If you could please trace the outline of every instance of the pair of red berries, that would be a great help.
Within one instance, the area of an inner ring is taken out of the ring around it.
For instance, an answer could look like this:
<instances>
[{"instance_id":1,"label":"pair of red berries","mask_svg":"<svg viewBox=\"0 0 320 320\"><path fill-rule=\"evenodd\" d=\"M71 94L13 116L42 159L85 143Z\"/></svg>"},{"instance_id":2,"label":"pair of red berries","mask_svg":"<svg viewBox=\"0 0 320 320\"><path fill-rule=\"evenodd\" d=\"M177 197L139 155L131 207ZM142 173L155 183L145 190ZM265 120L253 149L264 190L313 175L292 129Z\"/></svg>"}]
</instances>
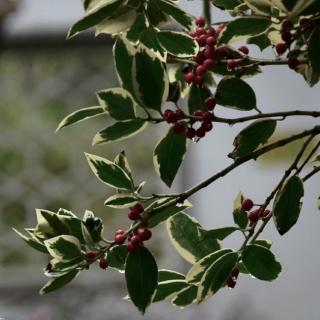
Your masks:
<instances>
[{"instance_id":1,"label":"pair of red berries","mask_svg":"<svg viewBox=\"0 0 320 320\"><path fill-rule=\"evenodd\" d=\"M248 219L250 220L251 224L255 225L259 220L260 219L264 220L268 219L270 212L270 210L265 209L267 210L262 211L261 208L255 209L257 210L249 211L253 208L254 204L252 200L248 198L247 198L243 200L241 204L241 209L248 212Z\"/></svg>"},{"instance_id":2,"label":"pair of red berries","mask_svg":"<svg viewBox=\"0 0 320 320\"><path fill-rule=\"evenodd\" d=\"M85 261L91 262L95 261L98 256L99 253L97 252L90 251L85 253L84 258L87 260ZM103 257L99 259L99 265L101 269L107 269L109 264L106 258Z\"/></svg>"}]
</instances>

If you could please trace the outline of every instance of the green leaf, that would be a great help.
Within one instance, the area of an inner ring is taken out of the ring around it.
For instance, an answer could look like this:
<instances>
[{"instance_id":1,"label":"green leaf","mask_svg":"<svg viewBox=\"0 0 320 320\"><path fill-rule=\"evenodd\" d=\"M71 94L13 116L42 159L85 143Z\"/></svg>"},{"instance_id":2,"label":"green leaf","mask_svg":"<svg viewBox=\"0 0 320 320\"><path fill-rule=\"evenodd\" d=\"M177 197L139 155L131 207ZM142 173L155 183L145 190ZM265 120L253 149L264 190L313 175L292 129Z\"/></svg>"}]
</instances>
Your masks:
<instances>
[{"instance_id":1,"label":"green leaf","mask_svg":"<svg viewBox=\"0 0 320 320\"><path fill-rule=\"evenodd\" d=\"M230 10L236 9L234 8L242 3L238 0L211 0L211 3L215 6L221 9Z\"/></svg>"},{"instance_id":2,"label":"green leaf","mask_svg":"<svg viewBox=\"0 0 320 320\"><path fill-rule=\"evenodd\" d=\"M320 52L320 28L318 27L314 29L310 37L308 48L309 57L311 64L312 68L315 72L320 73L320 58L319 60Z\"/></svg>"},{"instance_id":3,"label":"green leaf","mask_svg":"<svg viewBox=\"0 0 320 320\"><path fill-rule=\"evenodd\" d=\"M147 27L140 35L140 45L144 45L147 50L149 50L156 55L157 58L164 62L165 60L164 55L165 57L165 52L161 46L158 39L158 32L155 28L151 27Z\"/></svg>"},{"instance_id":4,"label":"green leaf","mask_svg":"<svg viewBox=\"0 0 320 320\"><path fill-rule=\"evenodd\" d=\"M251 110L256 108L256 97L255 93L249 84L242 80L238 78L225 78L220 81L217 88L217 103L223 106L245 111Z\"/></svg>"},{"instance_id":5,"label":"green leaf","mask_svg":"<svg viewBox=\"0 0 320 320\"><path fill-rule=\"evenodd\" d=\"M157 288L158 270L156 262L154 258L150 252L144 247L140 247L133 252L129 254L126 260L125 271L126 282L128 291L130 298L136 307L144 314L146 309L151 303Z\"/></svg>"},{"instance_id":6,"label":"green leaf","mask_svg":"<svg viewBox=\"0 0 320 320\"><path fill-rule=\"evenodd\" d=\"M121 87L128 91L132 94L134 94L133 85L132 80L133 82L132 71L133 61L133 57L136 52L135 48L127 41L124 38L118 37L114 45L113 50L114 62L116 69L117 74Z\"/></svg>"},{"instance_id":7,"label":"green leaf","mask_svg":"<svg viewBox=\"0 0 320 320\"><path fill-rule=\"evenodd\" d=\"M179 23L183 26L188 29L190 29L192 25L192 20L191 16L179 8L176 4L169 0L156 0L159 8L169 15Z\"/></svg>"},{"instance_id":8,"label":"green leaf","mask_svg":"<svg viewBox=\"0 0 320 320\"><path fill-rule=\"evenodd\" d=\"M82 256L81 251L81 247L80 242L76 237L68 235L61 235L44 241L44 243L49 253L53 258L67 260L71 260Z\"/></svg>"},{"instance_id":9,"label":"green leaf","mask_svg":"<svg viewBox=\"0 0 320 320\"><path fill-rule=\"evenodd\" d=\"M222 249L211 253L204 257L192 266L191 268L188 272L186 276L186 280L188 283L197 284L200 282L204 274L209 267L216 261L221 257L227 253L229 253L233 251L230 249Z\"/></svg>"},{"instance_id":10,"label":"green leaf","mask_svg":"<svg viewBox=\"0 0 320 320\"><path fill-rule=\"evenodd\" d=\"M37 250L43 253L48 253L48 251L44 244L42 243L38 240L31 238L28 237L17 230L18 229L13 228L13 231L17 233L17 235L23 239L28 245L36 250Z\"/></svg>"},{"instance_id":11,"label":"green leaf","mask_svg":"<svg viewBox=\"0 0 320 320\"><path fill-rule=\"evenodd\" d=\"M99 106L93 106L95 107L90 107L81 109L74 112L70 114L61 121L58 126L56 130L56 132L60 130L65 127L81 122L87 119L89 119L101 114L105 113L105 111Z\"/></svg>"},{"instance_id":12,"label":"green leaf","mask_svg":"<svg viewBox=\"0 0 320 320\"><path fill-rule=\"evenodd\" d=\"M40 209L36 209L36 213L38 225L37 226L37 230L43 233L44 234L48 234L52 236L64 234L68 234L68 229L67 227L62 221L56 213L46 210Z\"/></svg>"},{"instance_id":13,"label":"green leaf","mask_svg":"<svg viewBox=\"0 0 320 320\"><path fill-rule=\"evenodd\" d=\"M135 54L133 62L133 86L135 95L141 104L147 108L153 109L159 111L161 110L161 106L167 99L169 91L169 81L162 62L158 58L155 54L140 47L140 50Z\"/></svg>"},{"instance_id":14,"label":"green leaf","mask_svg":"<svg viewBox=\"0 0 320 320\"><path fill-rule=\"evenodd\" d=\"M189 36L184 33L180 32L170 31L160 31L158 34L158 38L162 47L169 53L174 56L176 56L180 58L184 58L191 57L197 54L199 47L195 40Z\"/></svg>"},{"instance_id":15,"label":"green leaf","mask_svg":"<svg viewBox=\"0 0 320 320\"><path fill-rule=\"evenodd\" d=\"M178 272L170 270L164 269L160 269L158 273L158 282L162 282L172 280L185 280L185 276L182 274Z\"/></svg>"},{"instance_id":16,"label":"green leaf","mask_svg":"<svg viewBox=\"0 0 320 320\"><path fill-rule=\"evenodd\" d=\"M149 24L155 27L160 27L165 24L167 24L171 22L171 18L165 12L159 8L157 0L149 0L146 13Z\"/></svg>"},{"instance_id":17,"label":"green leaf","mask_svg":"<svg viewBox=\"0 0 320 320\"><path fill-rule=\"evenodd\" d=\"M267 31L269 27L270 27L272 23L270 19L264 18L259 18L246 17L242 18L239 18L228 23L222 32L218 40L220 44L225 44L237 41L259 35Z\"/></svg>"},{"instance_id":18,"label":"green leaf","mask_svg":"<svg viewBox=\"0 0 320 320\"><path fill-rule=\"evenodd\" d=\"M67 37L68 39L74 36L80 32L85 30L96 25L103 20L108 18L112 16L116 10L118 10L121 6L125 4L126 0L110 0L106 3L105 1L101 1L87 11L86 16L74 24L69 31Z\"/></svg>"},{"instance_id":19,"label":"green leaf","mask_svg":"<svg viewBox=\"0 0 320 320\"><path fill-rule=\"evenodd\" d=\"M59 277L50 279L46 284L46 285L41 288L40 293L42 295L53 291L59 289L69 283L78 275L79 271L77 270L73 270Z\"/></svg>"},{"instance_id":20,"label":"green leaf","mask_svg":"<svg viewBox=\"0 0 320 320\"><path fill-rule=\"evenodd\" d=\"M149 123L145 121L140 119L136 119L130 120L125 121L117 122L99 132L94 136L92 144L94 145L124 140L137 134L146 128Z\"/></svg>"},{"instance_id":21,"label":"green leaf","mask_svg":"<svg viewBox=\"0 0 320 320\"><path fill-rule=\"evenodd\" d=\"M85 153L86 157L91 169L100 180L104 183L114 188L128 190L133 190L133 185L131 180L127 173L117 165L110 161L104 158L91 154Z\"/></svg>"},{"instance_id":22,"label":"green leaf","mask_svg":"<svg viewBox=\"0 0 320 320\"><path fill-rule=\"evenodd\" d=\"M259 47L260 50L262 51L271 45L271 43L268 37L264 34L249 38L247 41L248 44L253 44Z\"/></svg>"},{"instance_id":23,"label":"green leaf","mask_svg":"<svg viewBox=\"0 0 320 320\"><path fill-rule=\"evenodd\" d=\"M177 134L170 128L166 135L157 145L154 151L153 157L153 161L156 171L166 185L170 187L183 161L187 148L187 140L185 135L181 134Z\"/></svg>"},{"instance_id":24,"label":"green leaf","mask_svg":"<svg viewBox=\"0 0 320 320\"><path fill-rule=\"evenodd\" d=\"M207 109L205 106L205 100L212 95L210 89L206 87L198 87L197 85L193 84L192 84L190 88L189 98L188 101L188 106L189 112L191 115L194 111L199 110L207 111Z\"/></svg>"},{"instance_id":25,"label":"green leaf","mask_svg":"<svg viewBox=\"0 0 320 320\"><path fill-rule=\"evenodd\" d=\"M245 197L241 191L237 194L237 195L233 202L233 208L234 210L237 209L241 208L243 200L245 199Z\"/></svg>"},{"instance_id":26,"label":"green leaf","mask_svg":"<svg viewBox=\"0 0 320 320\"><path fill-rule=\"evenodd\" d=\"M247 155L254 151L259 147L267 142L274 132L276 128L277 121L272 119L265 119L256 121L245 128L235 137L233 144L235 148L228 156L234 159Z\"/></svg>"},{"instance_id":27,"label":"green leaf","mask_svg":"<svg viewBox=\"0 0 320 320\"><path fill-rule=\"evenodd\" d=\"M135 107L137 106L131 94L127 90L120 88L114 88L97 92L97 94L101 107L110 114L110 116L116 120L129 120L135 118Z\"/></svg>"},{"instance_id":28,"label":"green leaf","mask_svg":"<svg viewBox=\"0 0 320 320\"><path fill-rule=\"evenodd\" d=\"M227 237L234 232L239 230L239 228L237 227L232 226L228 227L224 227L215 229L207 230L206 229L204 237L210 237L215 238L219 240L223 240Z\"/></svg>"},{"instance_id":29,"label":"green leaf","mask_svg":"<svg viewBox=\"0 0 320 320\"><path fill-rule=\"evenodd\" d=\"M131 27L130 30L128 30L126 34L126 38L130 41L136 44L139 41L141 33L148 27L148 22L146 18L145 14L138 14L135 21Z\"/></svg>"},{"instance_id":30,"label":"green leaf","mask_svg":"<svg viewBox=\"0 0 320 320\"><path fill-rule=\"evenodd\" d=\"M273 216L275 224L280 235L284 234L291 229L291 228L297 221L299 217L301 206L300 201L304 194L303 181L297 176L291 176L286 182L282 189L278 191L273 207Z\"/></svg>"},{"instance_id":31,"label":"green leaf","mask_svg":"<svg viewBox=\"0 0 320 320\"><path fill-rule=\"evenodd\" d=\"M63 260L55 258L50 261L51 267L51 269L49 273L52 272L54 275L54 277L56 273L63 273L68 272L77 268L82 264L83 264L84 260L83 257L79 256L70 260Z\"/></svg>"},{"instance_id":32,"label":"green leaf","mask_svg":"<svg viewBox=\"0 0 320 320\"><path fill-rule=\"evenodd\" d=\"M272 5L270 1L268 0L244 0L244 3L256 14L258 14L270 16L272 12Z\"/></svg>"},{"instance_id":33,"label":"green leaf","mask_svg":"<svg viewBox=\"0 0 320 320\"><path fill-rule=\"evenodd\" d=\"M247 213L240 208L236 209L234 209L233 214L233 219L235 223L236 224L242 229L246 229L248 225L249 221Z\"/></svg>"},{"instance_id":34,"label":"green leaf","mask_svg":"<svg viewBox=\"0 0 320 320\"><path fill-rule=\"evenodd\" d=\"M125 263L128 255L128 251L126 247L127 246L116 246L112 248L108 253L107 260L108 258L109 267L116 268L114 269L124 270L125 268Z\"/></svg>"},{"instance_id":35,"label":"green leaf","mask_svg":"<svg viewBox=\"0 0 320 320\"><path fill-rule=\"evenodd\" d=\"M68 232L64 233L65 234L71 235L74 236L79 239L80 242L84 243L85 241L83 235L82 226L82 222L79 218L75 217L65 216L60 216L61 221L67 226Z\"/></svg>"},{"instance_id":36,"label":"green leaf","mask_svg":"<svg viewBox=\"0 0 320 320\"><path fill-rule=\"evenodd\" d=\"M230 70L228 69L227 64L226 62L218 61L215 65L213 72L215 74L223 76L228 76L228 77L232 76L243 77L250 77L261 73L262 72L260 67L256 65L252 65L248 67L242 67L239 71L238 69Z\"/></svg>"},{"instance_id":37,"label":"green leaf","mask_svg":"<svg viewBox=\"0 0 320 320\"><path fill-rule=\"evenodd\" d=\"M196 300L197 294L197 286L192 285L187 288L179 292L172 300L172 304L176 306L183 307L192 303Z\"/></svg>"},{"instance_id":38,"label":"green leaf","mask_svg":"<svg viewBox=\"0 0 320 320\"><path fill-rule=\"evenodd\" d=\"M176 295L176 294L184 289L188 288L190 286L183 280L166 280L168 281L160 282L158 285L157 290L152 302L156 302L164 300L172 297Z\"/></svg>"},{"instance_id":39,"label":"green leaf","mask_svg":"<svg viewBox=\"0 0 320 320\"><path fill-rule=\"evenodd\" d=\"M170 217L176 214L177 213L189 208L193 206L192 205L188 200L186 200L181 204L170 207L168 207L160 211L153 215L151 214L149 218L148 223L149 227L152 228L167 220ZM168 199L163 200L165 201L158 201L157 203L160 205L166 202Z\"/></svg>"},{"instance_id":40,"label":"green leaf","mask_svg":"<svg viewBox=\"0 0 320 320\"><path fill-rule=\"evenodd\" d=\"M270 249L272 245L272 241L270 240L258 239L260 240L255 240L253 244L262 246L268 249Z\"/></svg>"},{"instance_id":41,"label":"green leaf","mask_svg":"<svg viewBox=\"0 0 320 320\"><path fill-rule=\"evenodd\" d=\"M262 246L258 245L247 245L243 252L242 256L242 260L246 268L250 273L252 275L257 278L261 280L270 281L274 280L278 278L282 268L280 264L276 259L273 253L268 249Z\"/></svg>"},{"instance_id":42,"label":"green leaf","mask_svg":"<svg viewBox=\"0 0 320 320\"><path fill-rule=\"evenodd\" d=\"M128 208L132 206L138 201L136 197L130 194L117 194L108 198L104 203L104 205L109 207L119 209L123 209Z\"/></svg>"},{"instance_id":43,"label":"green leaf","mask_svg":"<svg viewBox=\"0 0 320 320\"><path fill-rule=\"evenodd\" d=\"M126 172L129 177L130 177L131 181L133 181L132 176L132 174L130 166L128 160L126 156L125 151L123 151L119 153L114 160L114 163L117 165Z\"/></svg>"},{"instance_id":44,"label":"green leaf","mask_svg":"<svg viewBox=\"0 0 320 320\"><path fill-rule=\"evenodd\" d=\"M218 250L220 246L218 242L215 238L210 237L204 238L201 232L202 229L198 221L188 215L181 212L176 214L167 220L167 230L171 241L173 245L177 251L184 259L193 264L205 256L214 251Z\"/></svg>"},{"instance_id":45,"label":"green leaf","mask_svg":"<svg viewBox=\"0 0 320 320\"><path fill-rule=\"evenodd\" d=\"M197 298L197 302L199 303L216 293L221 287L223 287L231 272L236 265L238 258L238 254L235 252L230 252L222 256L218 259L207 269L202 278L200 284L198 288Z\"/></svg>"}]
</instances>

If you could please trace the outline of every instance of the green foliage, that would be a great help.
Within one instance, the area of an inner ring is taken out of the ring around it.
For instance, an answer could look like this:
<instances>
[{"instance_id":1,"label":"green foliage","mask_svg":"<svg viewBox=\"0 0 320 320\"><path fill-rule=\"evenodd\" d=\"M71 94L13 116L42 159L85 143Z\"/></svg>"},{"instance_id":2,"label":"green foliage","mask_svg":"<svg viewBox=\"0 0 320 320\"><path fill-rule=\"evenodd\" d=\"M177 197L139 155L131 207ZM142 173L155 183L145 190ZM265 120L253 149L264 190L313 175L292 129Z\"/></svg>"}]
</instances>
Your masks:
<instances>
[{"instance_id":1,"label":"green foliage","mask_svg":"<svg viewBox=\"0 0 320 320\"><path fill-rule=\"evenodd\" d=\"M127 230L118 230L112 241L104 237L104 222L91 211L86 210L82 219L64 208L54 212L36 209L37 225L33 228L27 228L24 233L14 230L30 247L52 257L44 270L50 281L40 290L42 294L58 289L70 282L83 270L98 262L103 270L108 266L124 272L130 301L144 314L150 303L169 299L173 305L183 307L192 303L199 303L213 295L224 286L234 287L239 273L251 275L259 279L269 281L275 280L281 272L281 266L270 249L273 242L258 238L272 217L280 234L288 232L298 219L301 207L301 199L304 194L303 182L319 171L319 155L314 158L314 169L305 176L300 174L319 146L310 152L308 138L291 165L285 172L279 183L262 204L249 200L250 207L245 206L244 195L240 192L234 202L232 214L235 225L217 227L207 230L194 218L183 211L192 207L188 198L246 162L301 138L317 136L320 132L319 126L277 141L262 149L276 130L277 121L293 116L320 116L319 112L283 111L267 114L258 109L255 91L243 78L256 75L262 72L261 66L287 65L302 75L310 86L316 85L320 78L319 56L320 52L319 1L285 0L279 1L257 0L210 0L211 4L230 13L233 18L213 30L202 19L196 20L180 8L176 0L83 0L85 16L73 25L68 34L69 38L92 27L96 27L96 34L107 33L115 39L113 50L114 64L120 87L110 88L97 92L99 105L78 110L65 117L58 126L57 130L100 115L111 118L113 122L94 136L93 145L124 140L144 130L148 125L154 129L157 124L166 122L165 134L155 147L153 154L154 168L163 182L170 188L186 155L189 139L199 143L212 129L219 130L215 123L235 125L241 123L247 124L234 138L234 149L229 155L234 161L219 172L185 191L175 194L157 194L145 195L142 191L145 181L136 186L125 152L119 153L113 161L91 154L85 154L90 167L99 180L115 191L105 202L106 207L129 211L128 216L132 221ZM144 244L152 235L151 229L166 221L168 234L174 248L191 266L186 276L171 270L159 270L154 257ZM229 44L245 39L248 45L255 44L262 50L286 42L286 59L280 51L274 59L267 60L251 57L248 47L234 48ZM244 238L239 250L222 248L220 242L237 232ZM225 118L216 116L216 110L221 107L245 112L251 111L250 116ZM177 22L176 30L167 28L167 23ZM285 40L284 32L289 32L289 41ZM272 212L267 209L273 200ZM183 105L183 98L187 103L186 111Z\"/></svg>"}]
</instances>

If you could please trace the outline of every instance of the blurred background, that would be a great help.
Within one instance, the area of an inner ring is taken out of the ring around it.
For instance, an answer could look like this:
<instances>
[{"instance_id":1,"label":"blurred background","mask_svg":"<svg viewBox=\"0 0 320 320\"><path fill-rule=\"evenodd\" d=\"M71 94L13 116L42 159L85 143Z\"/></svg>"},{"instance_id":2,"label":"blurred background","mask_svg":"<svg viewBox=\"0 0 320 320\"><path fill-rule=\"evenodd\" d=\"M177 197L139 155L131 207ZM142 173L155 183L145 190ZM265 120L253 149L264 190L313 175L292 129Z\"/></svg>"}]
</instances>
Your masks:
<instances>
[{"instance_id":1,"label":"blurred background","mask_svg":"<svg viewBox=\"0 0 320 320\"><path fill-rule=\"evenodd\" d=\"M102 271L97 268L83 273L70 285L59 291L43 297L38 295L38 290L46 281L42 269L48 259L28 247L13 233L11 227L20 228L35 226L35 207L56 210L63 206L81 217L87 208L103 218L106 225L106 236L110 237L115 229L126 225L126 214L104 208L103 203L110 193L91 173L83 156L84 151L112 158L125 149L137 181L147 180L147 192L166 191L154 172L152 165L152 149L162 133L161 128L150 128L145 133L120 144L91 147L91 139L96 132L105 127L109 120L100 117L55 134L55 128L63 117L74 110L96 104L95 91L116 86L111 50L112 40L105 37L94 39L92 31L65 42L66 31L83 13L80 0L57 1L43 0L0 0L0 231L0 319L13 320L27 320L122 319L129 316L133 320L143 318L129 303L121 299L126 293L122 274L112 270ZM318 291L320 262L318 250L320 217L315 201L320 190L319 177L314 177L305 186L304 205L299 223L281 239L271 224L262 237L274 241L273 249L283 266L283 275L274 283L265 283L242 275L235 290L223 290L215 297L200 305L179 310L165 302L152 305L144 319L191 319L240 320L319 319ZM270 193L299 146L293 144L257 161L249 163L194 197L192 213L207 229L232 224L232 202L239 190L259 204ZM312 89L308 88L301 77L284 66L265 68L264 73L248 80L256 91L259 109L266 111L305 109L319 111L320 91L318 85ZM232 149L233 137L242 129L240 125L232 127L217 124L212 134L199 143L190 145L186 161L173 188L180 191L224 167L229 161L226 156ZM160 226L149 246L158 257L160 267L185 271L188 267L174 252L167 240L165 228ZM291 119L279 126L275 139L310 127L317 121L313 119ZM201 1L180 1L183 7L194 15L201 14ZM240 116L237 112L217 109L218 116ZM225 245L238 248L240 239L236 236L228 240ZM222 20L229 18L225 13L213 11L214 20ZM253 55L261 54L252 46ZM271 56L273 52L265 51L264 56Z\"/></svg>"}]
</instances>

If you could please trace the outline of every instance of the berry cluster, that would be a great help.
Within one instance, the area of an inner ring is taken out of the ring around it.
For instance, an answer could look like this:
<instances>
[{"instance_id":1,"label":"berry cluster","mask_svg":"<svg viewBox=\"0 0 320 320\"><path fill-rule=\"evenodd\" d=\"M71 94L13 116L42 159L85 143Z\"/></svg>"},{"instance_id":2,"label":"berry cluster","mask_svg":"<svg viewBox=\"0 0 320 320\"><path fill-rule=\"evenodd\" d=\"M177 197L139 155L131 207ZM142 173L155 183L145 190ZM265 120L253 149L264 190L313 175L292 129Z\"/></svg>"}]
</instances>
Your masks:
<instances>
[{"instance_id":1,"label":"berry cluster","mask_svg":"<svg viewBox=\"0 0 320 320\"><path fill-rule=\"evenodd\" d=\"M284 42L278 43L275 47L275 49L278 55L283 55L288 49L289 51L293 40L293 35L291 31L293 29L294 25L289 19L285 19L282 21L281 28L281 37L283 41ZM300 63L298 59L295 57L289 57L288 60L288 64L289 68L294 70L298 67Z\"/></svg>"},{"instance_id":2,"label":"berry cluster","mask_svg":"<svg viewBox=\"0 0 320 320\"><path fill-rule=\"evenodd\" d=\"M227 68L230 72L241 66L237 60L243 57L242 54L247 55L249 54L249 49L245 46L240 47L238 50L240 52L232 51L227 47L225 46L216 47L217 40L224 27L224 24L220 24L215 28L205 28L205 21L203 17L196 18L197 29L189 33L198 43L201 49L193 59L196 64L194 65L193 69L186 69L184 76L185 81L190 84L193 83L199 86L203 85L207 71L213 71L216 64L222 59L228 59L227 64Z\"/></svg>"},{"instance_id":3,"label":"berry cluster","mask_svg":"<svg viewBox=\"0 0 320 320\"><path fill-rule=\"evenodd\" d=\"M235 267L232 271L228 278L226 282L227 286L232 289L233 288L234 288L237 282L238 274L239 276L240 271L238 267Z\"/></svg>"},{"instance_id":4,"label":"berry cluster","mask_svg":"<svg viewBox=\"0 0 320 320\"><path fill-rule=\"evenodd\" d=\"M124 244L128 238L127 249L130 253L131 252L135 251L138 247L143 245L143 242L149 240L152 236L151 230L146 227L146 222L141 222L140 227L134 230L130 234L126 234L123 229L118 229L115 234L114 239L115 244L120 245ZM144 211L144 207L140 202L131 207L128 214L128 218L133 221L138 221L141 217L141 215Z\"/></svg>"},{"instance_id":5,"label":"berry cluster","mask_svg":"<svg viewBox=\"0 0 320 320\"><path fill-rule=\"evenodd\" d=\"M255 206L252 200L248 198L247 198L242 201L241 208L242 210L247 212L249 221L250 221L251 226L252 226L256 225L259 220L260 219L264 221L268 219L270 214L270 210L267 209L263 210L262 209L260 205L259 208L255 210L249 211Z\"/></svg>"},{"instance_id":6,"label":"berry cluster","mask_svg":"<svg viewBox=\"0 0 320 320\"><path fill-rule=\"evenodd\" d=\"M177 134L184 134L187 138L192 139L199 139L204 137L207 132L211 131L213 127L212 123L214 120L214 116L213 111L216 105L216 99L214 96L210 96L205 100L204 104L207 110L207 111L200 110L200 109L193 112L192 116L187 117L181 109L178 109L174 111L169 109L165 110L163 117L166 122L172 124L172 130ZM193 127L196 122L201 124L196 128Z\"/></svg>"}]
</instances>

